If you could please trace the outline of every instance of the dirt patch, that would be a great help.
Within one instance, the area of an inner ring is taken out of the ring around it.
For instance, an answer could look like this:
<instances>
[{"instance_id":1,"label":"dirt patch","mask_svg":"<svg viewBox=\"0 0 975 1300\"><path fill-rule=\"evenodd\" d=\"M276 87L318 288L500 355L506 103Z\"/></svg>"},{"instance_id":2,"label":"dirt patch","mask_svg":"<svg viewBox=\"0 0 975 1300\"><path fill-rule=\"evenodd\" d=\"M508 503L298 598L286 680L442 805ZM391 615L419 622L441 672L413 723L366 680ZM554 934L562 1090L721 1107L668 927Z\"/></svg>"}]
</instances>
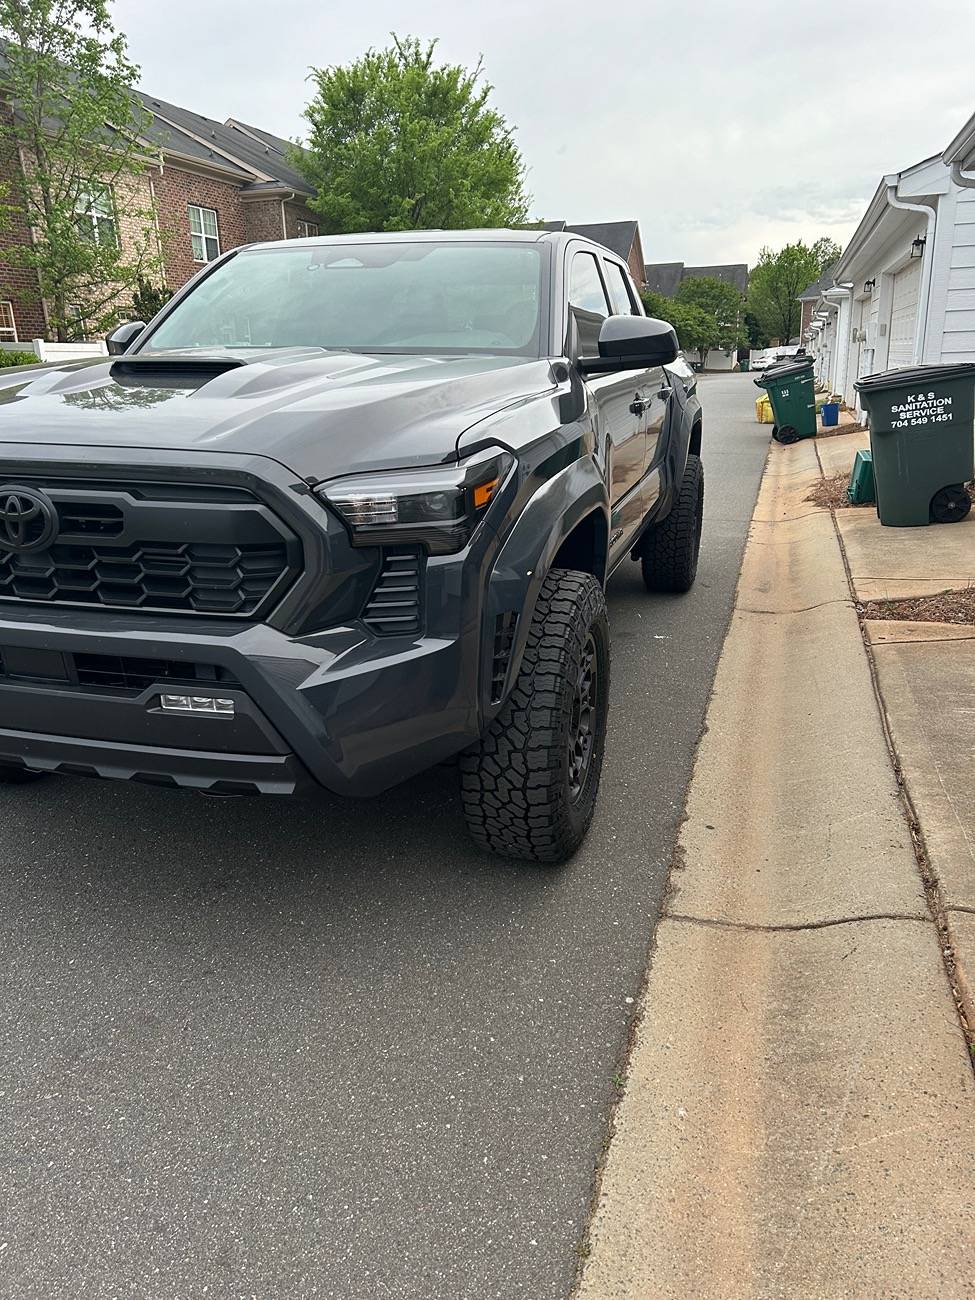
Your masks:
<instances>
[{"instance_id":1,"label":"dirt patch","mask_svg":"<svg viewBox=\"0 0 975 1300\"><path fill-rule=\"evenodd\" d=\"M847 435L855 433L861 433L866 431L867 426L859 423L841 423L834 427L824 427L820 424L817 430L817 438L821 439Z\"/></svg>"},{"instance_id":2,"label":"dirt patch","mask_svg":"<svg viewBox=\"0 0 975 1300\"><path fill-rule=\"evenodd\" d=\"M962 590L950 590L924 597L872 601L857 605L858 614L865 619L929 622L948 624L975 624L975 587Z\"/></svg>"},{"instance_id":3,"label":"dirt patch","mask_svg":"<svg viewBox=\"0 0 975 1300\"><path fill-rule=\"evenodd\" d=\"M849 481L849 475L840 474L825 478L811 490L805 501L826 509L853 508L863 508L853 506L847 494L847 488Z\"/></svg>"},{"instance_id":4,"label":"dirt patch","mask_svg":"<svg viewBox=\"0 0 975 1300\"><path fill-rule=\"evenodd\" d=\"M810 491L805 500L821 508L830 509L876 507L874 502L853 504L847 494L849 475L839 474L824 479ZM965 489L975 504L975 484L968 484Z\"/></svg>"}]
</instances>

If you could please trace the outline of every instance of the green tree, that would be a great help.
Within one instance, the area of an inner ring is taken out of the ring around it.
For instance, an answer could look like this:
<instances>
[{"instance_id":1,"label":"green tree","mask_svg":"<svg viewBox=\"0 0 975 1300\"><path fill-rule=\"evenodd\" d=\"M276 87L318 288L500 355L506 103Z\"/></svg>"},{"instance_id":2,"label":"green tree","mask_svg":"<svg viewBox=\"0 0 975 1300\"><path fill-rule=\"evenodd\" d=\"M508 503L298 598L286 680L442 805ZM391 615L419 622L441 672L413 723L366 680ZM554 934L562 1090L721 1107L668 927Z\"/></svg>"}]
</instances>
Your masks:
<instances>
[{"instance_id":1,"label":"green tree","mask_svg":"<svg viewBox=\"0 0 975 1300\"><path fill-rule=\"evenodd\" d=\"M157 273L159 264L153 216L138 180L144 169L144 147L138 139L144 121L131 92L138 70L127 58L125 38L113 29L107 0L0 0L0 37L5 38L0 65L0 154L13 162L17 178L2 197L1 215L9 222L14 210L25 220L33 238L4 249L7 262L35 272L47 309L50 332L61 342L90 330L102 331L116 322L120 300L131 296L140 279ZM125 227L124 245L118 233Z\"/></svg>"},{"instance_id":2,"label":"green tree","mask_svg":"<svg viewBox=\"0 0 975 1300\"><path fill-rule=\"evenodd\" d=\"M747 308L766 338L784 344L797 334L801 317L801 306L797 296L839 258L841 249L830 237L821 237L810 246L799 240L775 252L766 247L761 250L758 262L750 274Z\"/></svg>"},{"instance_id":3,"label":"green tree","mask_svg":"<svg viewBox=\"0 0 975 1300\"><path fill-rule=\"evenodd\" d=\"M680 302L651 291L645 291L642 297L647 315L673 324L681 348L687 351L696 351L704 364L708 350L717 345L716 338L720 331L713 316L697 304Z\"/></svg>"},{"instance_id":4,"label":"green tree","mask_svg":"<svg viewBox=\"0 0 975 1300\"><path fill-rule=\"evenodd\" d=\"M172 292L168 287L156 285L144 278L139 278L132 299L132 306L134 313L134 319L149 323L166 304L172 296Z\"/></svg>"},{"instance_id":5,"label":"green tree","mask_svg":"<svg viewBox=\"0 0 975 1300\"><path fill-rule=\"evenodd\" d=\"M736 287L716 277L687 277L678 287L676 298L681 305L697 308L705 314L713 325L706 331L702 324L698 332L701 341L694 345L698 350L702 367L706 365L708 352L714 347L729 350L737 349L744 337L744 297Z\"/></svg>"},{"instance_id":6,"label":"green tree","mask_svg":"<svg viewBox=\"0 0 975 1300\"><path fill-rule=\"evenodd\" d=\"M473 69L433 63L436 41L423 45L413 37L394 38L391 48L370 51L349 66L312 69L316 92L304 113L311 129L306 149L293 152L293 161L317 191L310 205L319 214L323 233L493 227L520 224L526 220L528 199L523 189L524 167L510 127L488 103L493 88L483 80L481 62Z\"/></svg>"}]
</instances>

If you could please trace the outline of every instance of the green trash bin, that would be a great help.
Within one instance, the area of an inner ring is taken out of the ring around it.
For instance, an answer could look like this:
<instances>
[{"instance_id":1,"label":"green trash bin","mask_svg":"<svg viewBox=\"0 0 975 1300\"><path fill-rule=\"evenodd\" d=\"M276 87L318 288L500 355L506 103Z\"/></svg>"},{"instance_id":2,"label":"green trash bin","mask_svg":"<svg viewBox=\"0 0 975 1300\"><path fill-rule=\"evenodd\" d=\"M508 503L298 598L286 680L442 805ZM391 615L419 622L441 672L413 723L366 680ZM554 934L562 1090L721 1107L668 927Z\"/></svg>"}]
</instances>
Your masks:
<instances>
[{"instance_id":1,"label":"green trash bin","mask_svg":"<svg viewBox=\"0 0 975 1300\"><path fill-rule=\"evenodd\" d=\"M810 357L799 357L767 368L753 383L769 392L775 423L772 436L781 443L794 443L801 439L815 436L817 431L813 363Z\"/></svg>"},{"instance_id":2,"label":"green trash bin","mask_svg":"<svg viewBox=\"0 0 975 1300\"><path fill-rule=\"evenodd\" d=\"M965 486L975 474L975 362L898 368L866 377L854 383L869 416L871 448L879 519L886 526L905 527L960 521L968 515L972 505Z\"/></svg>"},{"instance_id":3,"label":"green trash bin","mask_svg":"<svg viewBox=\"0 0 975 1300\"><path fill-rule=\"evenodd\" d=\"M740 372L748 372L750 365L750 358L744 358L739 362L739 366Z\"/></svg>"}]
</instances>

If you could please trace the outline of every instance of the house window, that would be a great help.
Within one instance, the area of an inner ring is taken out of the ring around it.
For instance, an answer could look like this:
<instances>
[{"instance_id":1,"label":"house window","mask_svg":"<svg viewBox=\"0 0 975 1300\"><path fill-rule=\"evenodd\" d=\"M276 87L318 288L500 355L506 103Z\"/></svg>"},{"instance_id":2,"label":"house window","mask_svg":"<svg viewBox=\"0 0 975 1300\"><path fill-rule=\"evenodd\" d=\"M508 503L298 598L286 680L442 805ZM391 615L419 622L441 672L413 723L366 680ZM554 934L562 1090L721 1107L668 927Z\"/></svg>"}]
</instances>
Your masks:
<instances>
[{"instance_id":1,"label":"house window","mask_svg":"<svg viewBox=\"0 0 975 1300\"><path fill-rule=\"evenodd\" d=\"M217 218L217 214L215 210L190 204L188 208L193 257L194 261L203 263L218 258L220 251Z\"/></svg>"},{"instance_id":2,"label":"house window","mask_svg":"<svg viewBox=\"0 0 975 1300\"><path fill-rule=\"evenodd\" d=\"M79 232L86 238L106 246L117 246L117 241L115 212L110 187L91 183L80 191L74 205L74 217Z\"/></svg>"},{"instance_id":3,"label":"house window","mask_svg":"<svg viewBox=\"0 0 975 1300\"><path fill-rule=\"evenodd\" d=\"M1 301L0 306L0 342L17 343L18 338L12 303L8 301Z\"/></svg>"},{"instance_id":4,"label":"house window","mask_svg":"<svg viewBox=\"0 0 975 1300\"><path fill-rule=\"evenodd\" d=\"M67 304L66 315L67 319L71 324L76 332L77 338L85 338L87 335L87 321L85 315L84 310L80 304Z\"/></svg>"},{"instance_id":5,"label":"house window","mask_svg":"<svg viewBox=\"0 0 975 1300\"><path fill-rule=\"evenodd\" d=\"M315 223L297 220L297 238L301 239L304 238L317 237L319 234L319 225Z\"/></svg>"}]
</instances>

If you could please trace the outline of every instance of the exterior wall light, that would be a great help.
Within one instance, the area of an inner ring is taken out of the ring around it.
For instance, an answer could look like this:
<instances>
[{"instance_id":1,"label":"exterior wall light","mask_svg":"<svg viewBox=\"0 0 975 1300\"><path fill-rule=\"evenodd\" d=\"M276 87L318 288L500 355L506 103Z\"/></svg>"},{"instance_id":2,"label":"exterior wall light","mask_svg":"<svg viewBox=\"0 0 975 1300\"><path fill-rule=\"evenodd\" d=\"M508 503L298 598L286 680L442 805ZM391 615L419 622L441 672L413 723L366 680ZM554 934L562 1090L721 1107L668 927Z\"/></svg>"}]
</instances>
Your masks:
<instances>
[{"instance_id":1,"label":"exterior wall light","mask_svg":"<svg viewBox=\"0 0 975 1300\"><path fill-rule=\"evenodd\" d=\"M912 241L910 256L911 259L922 257L926 241L926 236L918 236Z\"/></svg>"},{"instance_id":2,"label":"exterior wall light","mask_svg":"<svg viewBox=\"0 0 975 1300\"><path fill-rule=\"evenodd\" d=\"M871 278L864 283L864 292L872 294L875 288L876 284L875 278Z\"/></svg>"}]
</instances>

